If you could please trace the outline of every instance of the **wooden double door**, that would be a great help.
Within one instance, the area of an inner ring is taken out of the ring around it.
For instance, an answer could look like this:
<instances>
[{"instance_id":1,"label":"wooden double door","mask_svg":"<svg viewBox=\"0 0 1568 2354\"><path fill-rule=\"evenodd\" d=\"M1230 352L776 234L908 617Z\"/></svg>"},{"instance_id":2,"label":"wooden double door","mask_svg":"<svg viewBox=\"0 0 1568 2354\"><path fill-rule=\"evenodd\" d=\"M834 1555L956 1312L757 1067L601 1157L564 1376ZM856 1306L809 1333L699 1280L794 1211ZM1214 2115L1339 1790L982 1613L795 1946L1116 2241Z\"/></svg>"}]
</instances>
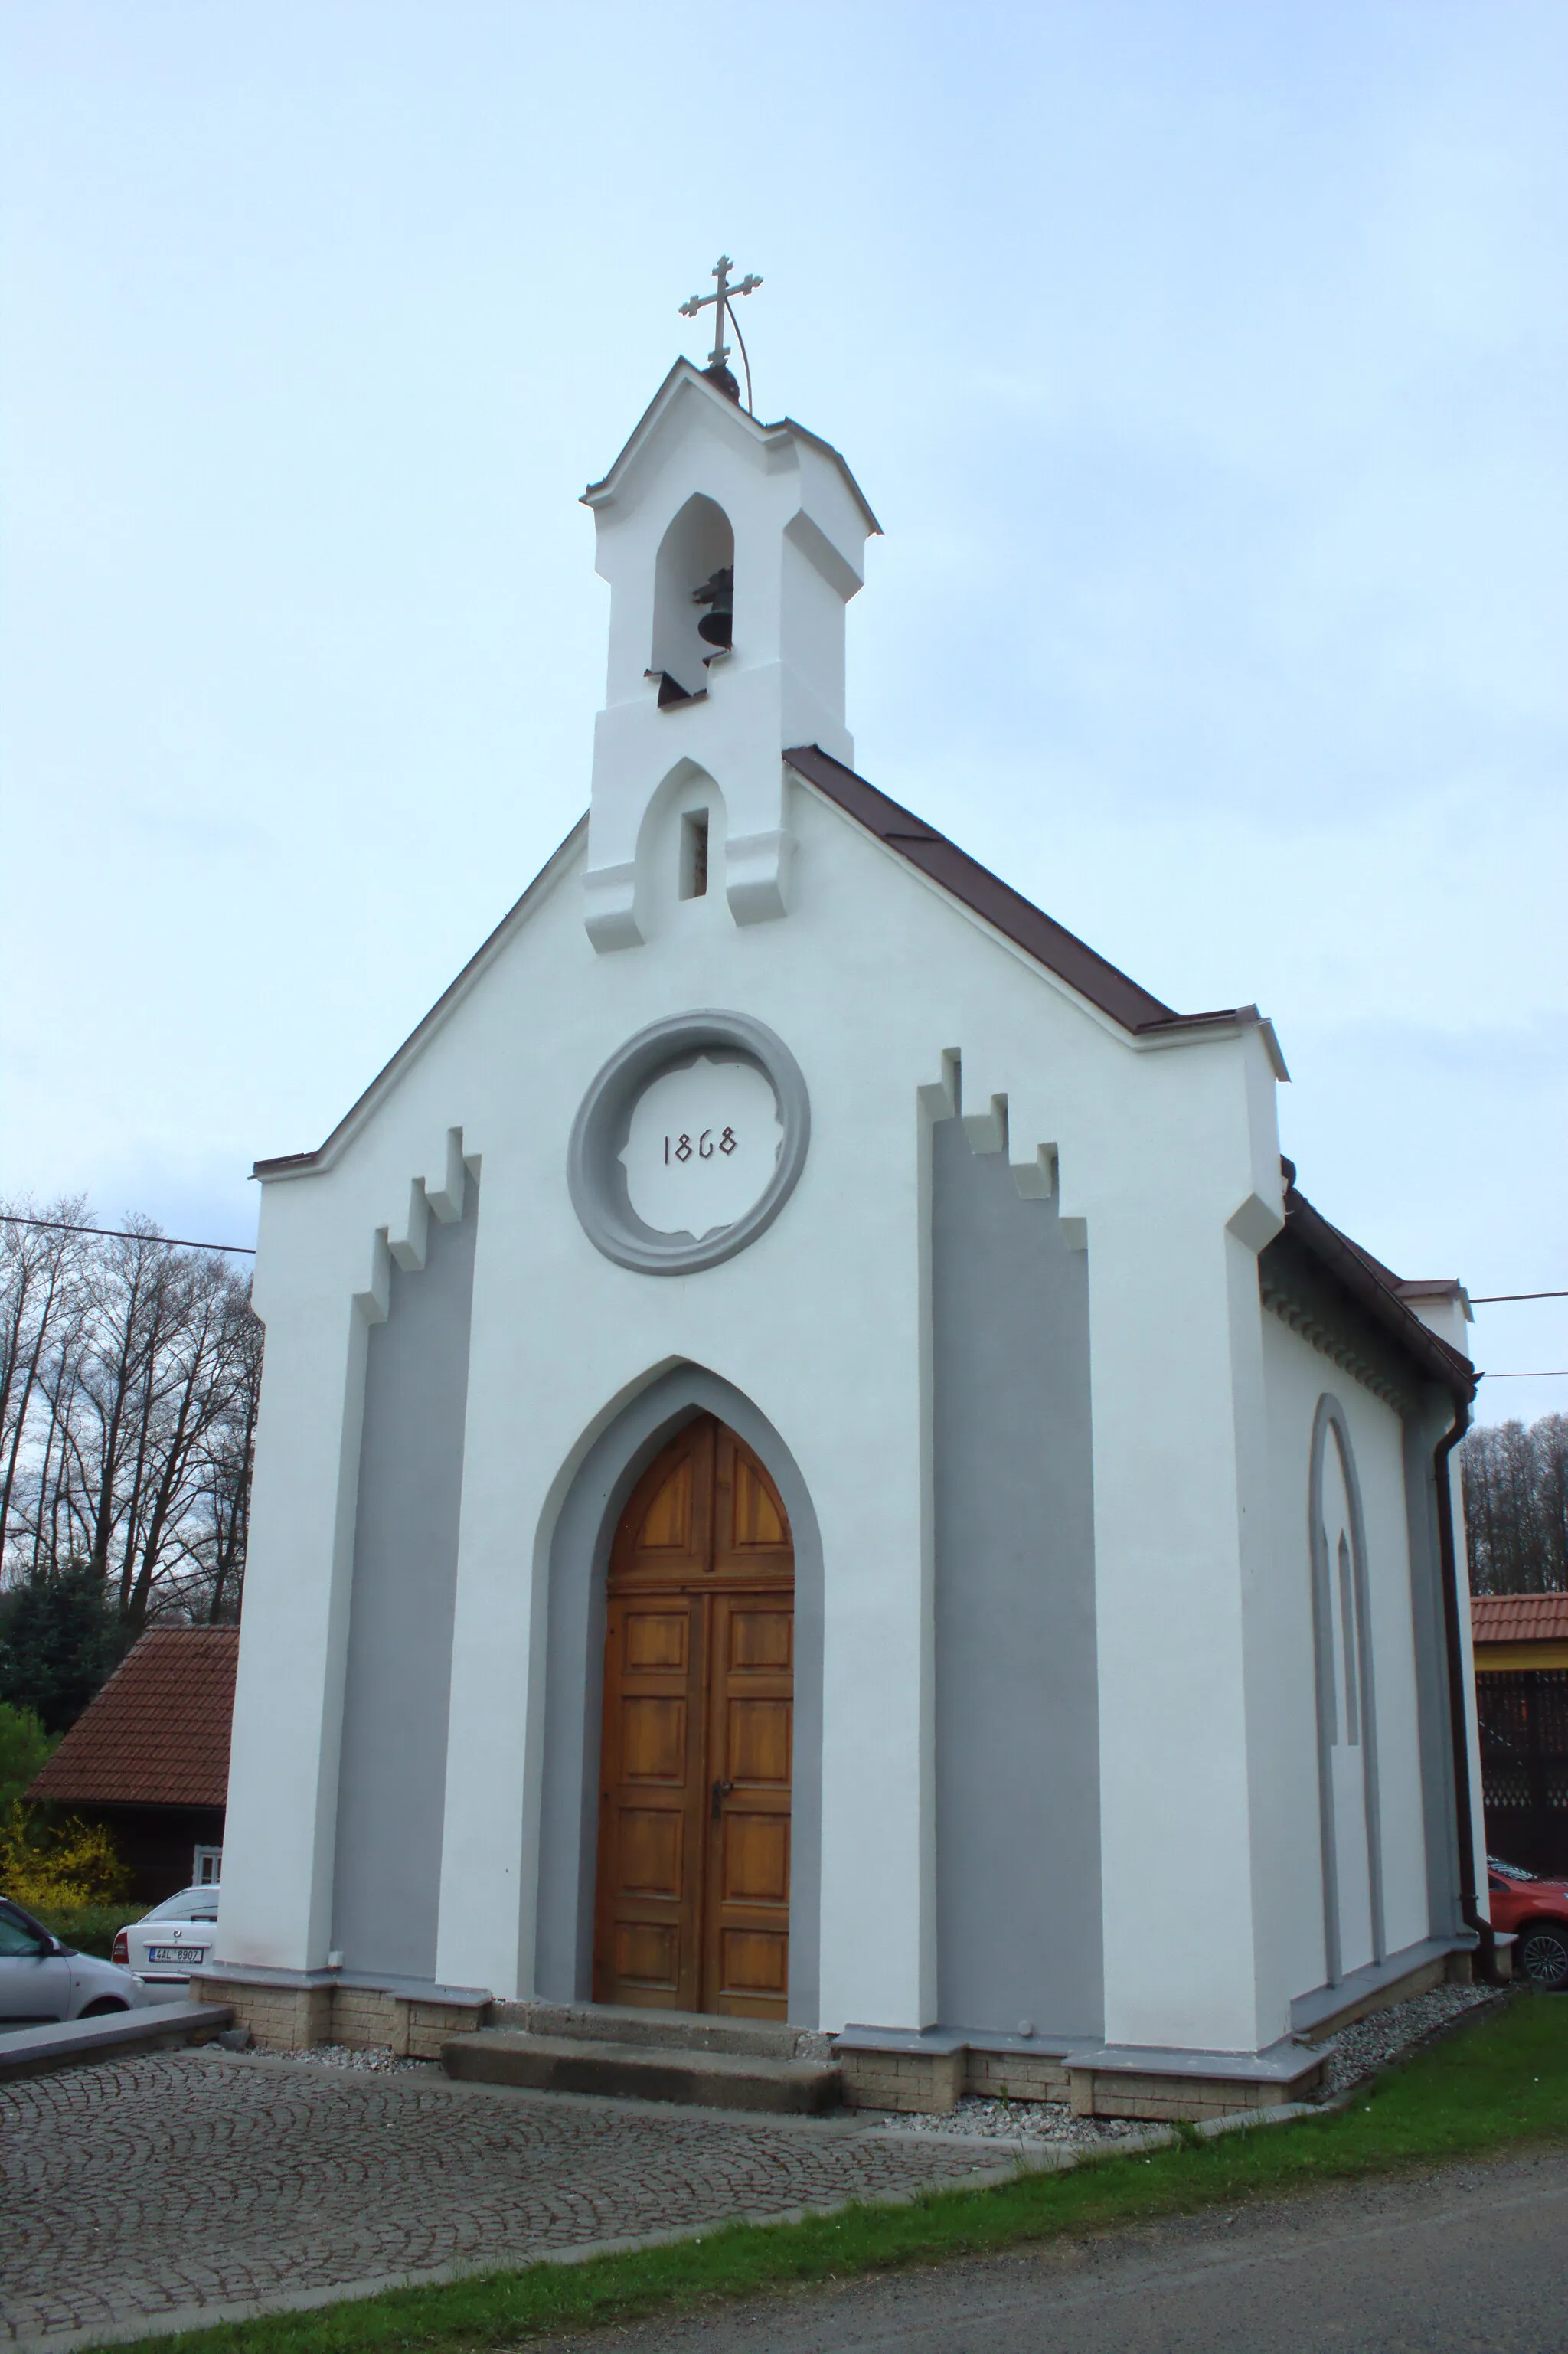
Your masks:
<instances>
[{"instance_id":1,"label":"wooden double door","mask_svg":"<svg viewBox=\"0 0 1568 2354\"><path fill-rule=\"evenodd\" d=\"M595 1937L594 1997L598 2001L782 2020L787 2018L792 1746L794 1559L789 1522L777 1490L758 1459L727 1426L705 1415L684 1427L640 1480L614 1537L609 1573Z\"/></svg>"}]
</instances>

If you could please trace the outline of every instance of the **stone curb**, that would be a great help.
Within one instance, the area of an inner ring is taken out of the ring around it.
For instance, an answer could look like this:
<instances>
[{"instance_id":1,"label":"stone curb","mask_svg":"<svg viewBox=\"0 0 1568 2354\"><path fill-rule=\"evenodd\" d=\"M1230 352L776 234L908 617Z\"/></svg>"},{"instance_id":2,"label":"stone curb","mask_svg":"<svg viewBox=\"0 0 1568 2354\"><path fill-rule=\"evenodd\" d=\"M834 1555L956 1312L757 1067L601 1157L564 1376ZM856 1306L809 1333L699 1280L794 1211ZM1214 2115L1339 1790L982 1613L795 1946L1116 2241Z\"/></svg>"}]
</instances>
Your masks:
<instances>
[{"instance_id":1,"label":"stone curb","mask_svg":"<svg viewBox=\"0 0 1568 2354\"><path fill-rule=\"evenodd\" d=\"M9 2031L0 2036L0 2084L111 2058L117 2058L209 2039L231 2025L233 2011L222 2005L180 2003L150 2005L132 2010Z\"/></svg>"}]
</instances>

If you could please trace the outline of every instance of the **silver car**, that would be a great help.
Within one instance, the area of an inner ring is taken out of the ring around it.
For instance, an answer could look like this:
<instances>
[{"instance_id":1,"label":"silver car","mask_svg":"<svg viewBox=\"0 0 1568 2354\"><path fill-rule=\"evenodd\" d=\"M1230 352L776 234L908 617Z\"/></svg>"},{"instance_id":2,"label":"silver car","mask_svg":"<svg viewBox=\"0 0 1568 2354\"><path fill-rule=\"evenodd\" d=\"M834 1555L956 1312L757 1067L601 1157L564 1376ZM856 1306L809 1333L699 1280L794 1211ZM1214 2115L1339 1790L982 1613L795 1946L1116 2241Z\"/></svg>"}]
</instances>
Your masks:
<instances>
[{"instance_id":1,"label":"silver car","mask_svg":"<svg viewBox=\"0 0 1568 2354\"><path fill-rule=\"evenodd\" d=\"M112 1949L115 1962L127 1964L144 1987L182 1984L207 1961L215 1942L219 1890L217 1883L188 1888L157 1904L145 1915L117 1933Z\"/></svg>"},{"instance_id":2,"label":"silver car","mask_svg":"<svg viewBox=\"0 0 1568 2354\"><path fill-rule=\"evenodd\" d=\"M69 1948L14 1902L0 1896L0 2032L144 2007L152 1998L129 1969Z\"/></svg>"}]
</instances>

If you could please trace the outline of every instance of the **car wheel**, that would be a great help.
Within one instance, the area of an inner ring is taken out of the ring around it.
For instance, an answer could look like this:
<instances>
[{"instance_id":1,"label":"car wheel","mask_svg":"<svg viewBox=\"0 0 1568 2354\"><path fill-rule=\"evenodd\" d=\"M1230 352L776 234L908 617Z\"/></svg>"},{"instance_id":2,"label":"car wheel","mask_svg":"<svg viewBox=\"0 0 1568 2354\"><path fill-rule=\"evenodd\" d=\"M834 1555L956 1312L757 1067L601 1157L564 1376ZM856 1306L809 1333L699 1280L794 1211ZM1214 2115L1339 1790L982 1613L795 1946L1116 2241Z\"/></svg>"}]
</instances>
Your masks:
<instances>
[{"instance_id":1,"label":"car wheel","mask_svg":"<svg viewBox=\"0 0 1568 2354\"><path fill-rule=\"evenodd\" d=\"M101 2017L125 2012L130 2007L122 2001L111 1999L101 1999L90 2003L78 2016L86 2019Z\"/></svg>"},{"instance_id":2,"label":"car wheel","mask_svg":"<svg viewBox=\"0 0 1568 2354\"><path fill-rule=\"evenodd\" d=\"M1516 1953L1524 1975L1535 1986L1554 1990L1568 1987L1568 1929L1537 1922L1520 1931Z\"/></svg>"}]
</instances>

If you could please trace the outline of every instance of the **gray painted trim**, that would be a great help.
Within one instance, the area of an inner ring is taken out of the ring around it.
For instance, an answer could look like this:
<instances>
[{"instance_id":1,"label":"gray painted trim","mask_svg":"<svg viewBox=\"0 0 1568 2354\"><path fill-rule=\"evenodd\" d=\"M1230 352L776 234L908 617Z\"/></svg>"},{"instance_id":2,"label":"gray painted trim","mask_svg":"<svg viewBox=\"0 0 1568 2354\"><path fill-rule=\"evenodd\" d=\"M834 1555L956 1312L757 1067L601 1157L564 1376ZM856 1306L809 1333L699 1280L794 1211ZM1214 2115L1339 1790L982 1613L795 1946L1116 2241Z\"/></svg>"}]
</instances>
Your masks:
<instances>
[{"instance_id":1,"label":"gray painted trim","mask_svg":"<svg viewBox=\"0 0 1568 2354\"><path fill-rule=\"evenodd\" d=\"M705 1009L667 1018L646 1027L613 1053L590 1085L576 1117L568 1146L567 1182L574 1207L588 1236L607 1257L635 1271L652 1274L686 1274L721 1263L752 1243L776 1218L800 1175L810 1140L810 1104L804 1078L789 1049L768 1027L747 1015ZM758 1066L774 1088L784 1134L773 1175L760 1197L741 1218L703 1238L683 1242L647 1226L632 1210L620 1159L636 1098L652 1079L716 1045Z\"/></svg>"},{"instance_id":2,"label":"gray painted trim","mask_svg":"<svg viewBox=\"0 0 1568 2354\"><path fill-rule=\"evenodd\" d=\"M287 1990L308 1990L336 1986L340 1974L336 1967L308 1970L244 1963L229 1963L217 1956L194 1972L193 1978L203 1982L222 1981L262 1987L272 1987Z\"/></svg>"},{"instance_id":3,"label":"gray painted trim","mask_svg":"<svg viewBox=\"0 0 1568 2354\"><path fill-rule=\"evenodd\" d=\"M541 1998L567 2003L591 2000L606 1582L610 1546L622 1511L641 1473L675 1433L699 1412L715 1414L753 1449L775 1481L789 1517L795 1553L796 1652L791 1842L789 2020L802 2028L817 2025L820 2003L823 1588L821 1539L806 1484L780 1436L742 1393L704 1367L685 1363L665 1373L630 1401L588 1449L563 1500L550 1541L535 1987Z\"/></svg>"},{"instance_id":4,"label":"gray painted trim","mask_svg":"<svg viewBox=\"0 0 1568 2354\"><path fill-rule=\"evenodd\" d=\"M1324 1466L1330 1430L1339 1450L1350 1511L1356 1616L1356 1664L1360 1680L1361 1738L1373 1963L1384 1958L1384 1936L1381 1827L1377 1766L1375 1697L1365 1527L1356 1461L1343 1406L1327 1391L1318 1402L1311 1439L1308 1510L1317 1677L1319 1787L1326 1969L1330 1986L1341 1982L1342 1949L1340 1920L1336 1819L1330 1752L1334 1744L1338 1705L1333 1654L1330 1564L1323 1507Z\"/></svg>"},{"instance_id":5,"label":"gray painted trim","mask_svg":"<svg viewBox=\"0 0 1568 2354\"><path fill-rule=\"evenodd\" d=\"M495 1999L489 1988L451 1986L432 1979L371 1971L358 1971L334 1966L313 1970L300 1970L246 1963L230 1963L216 1960L198 1968L194 1976L200 1980L294 1990L342 1988L393 1993L411 1999L440 2002L456 2007L482 2008Z\"/></svg>"},{"instance_id":6,"label":"gray painted trim","mask_svg":"<svg viewBox=\"0 0 1568 2354\"><path fill-rule=\"evenodd\" d=\"M1056 1198L1022 1197L1004 1153L972 1150L961 1119L949 1117L930 1126L930 1182L935 1675L935 1807L938 2019L991 2031L1080 2039L1104 2035L1097 1647L1091 1426L1088 1257L1063 1232Z\"/></svg>"},{"instance_id":7,"label":"gray painted trim","mask_svg":"<svg viewBox=\"0 0 1568 2354\"><path fill-rule=\"evenodd\" d=\"M835 2047L893 2053L976 2052L1001 2055L1059 2059L1076 2043L1073 2036L1022 2036L982 2029L963 2027L898 2030L850 2023L835 2036Z\"/></svg>"},{"instance_id":8,"label":"gray painted trim","mask_svg":"<svg viewBox=\"0 0 1568 2354\"><path fill-rule=\"evenodd\" d=\"M935 2027L919 2030L904 2030L849 2022L832 2037L835 2052L846 2050L902 2053L932 2053L942 2055L969 2049L969 2039L963 2031ZM1055 2049L1048 2040L1039 2047L1042 2056L1055 2056Z\"/></svg>"},{"instance_id":9,"label":"gray painted trim","mask_svg":"<svg viewBox=\"0 0 1568 2354\"><path fill-rule=\"evenodd\" d=\"M351 1969L428 1978L435 1965L444 1821L450 1680L479 1187L473 1184L460 1221L429 1224L424 1267L390 1267L388 1313L368 1331L338 1785L331 1943Z\"/></svg>"},{"instance_id":10,"label":"gray painted trim","mask_svg":"<svg viewBox=\"0 0 1568 2354\"><path fill-rule=\"evenodd\" d=\"M1114 2044L1074 2047L1064 2055L1067 2068L1107 2073L1120 2073L1183 2078L1214 2078L1241 2083L1290 2083L1321 2066L1322 2052L1303 2048L1287 2036L1255 2053L1227 2050L1174 2047L1141 2047Z\"/></svg>"},{"instance_id":11,"label":"gray painted trim","mask_svg":"<svg viewBox=\"0 0 1568 2354\"><path fill-rule=\"evenodd\" d=\"M413 2001L438 2003L452 2008L484 2009L495 1999L488 1988L446 1985L440 1981L389 1974L340 1969L336 1974L336 1985L346 1989L378 1991Z\"/></svg>"},{"instance_id":12,"label":"gray painted trim","mask_svg":"<svg viewBox=\"0 0 1568 2354\"><path fill-rule=\"evenodd\" d=\"M1429 1937L1350 1973L1346 1977L1295 1999L1290 2005L1289 2023L1292 2034L1302 2033L1365 1996L1382 1989L1430 1962L1452 1954L1473 1952L1478 1941L1474 1932L1467 1931L1456 1935Z\"/></svg>"},{"instance_id":13,"label":"gray painted trim","mask_svg":"<svg viewBox=\"0 0 1568 2354\"><path fill-rule=\"evenodd\" d=\"M900 2031L851 2024L833 2038L834 2057L850 2052L907 2055L948 2055L956 2052L1013 2052L1061 2061L1068 2069L1160 2075L1180 2079L1199 2077L1253 2083L1288 2083L1319 2065L1322 2056L1286 2037L1257 2052L1178 2047L1140 2047L1050 2038L1027 2041L959 2030Z\"/></svg>"}]
</instances>

